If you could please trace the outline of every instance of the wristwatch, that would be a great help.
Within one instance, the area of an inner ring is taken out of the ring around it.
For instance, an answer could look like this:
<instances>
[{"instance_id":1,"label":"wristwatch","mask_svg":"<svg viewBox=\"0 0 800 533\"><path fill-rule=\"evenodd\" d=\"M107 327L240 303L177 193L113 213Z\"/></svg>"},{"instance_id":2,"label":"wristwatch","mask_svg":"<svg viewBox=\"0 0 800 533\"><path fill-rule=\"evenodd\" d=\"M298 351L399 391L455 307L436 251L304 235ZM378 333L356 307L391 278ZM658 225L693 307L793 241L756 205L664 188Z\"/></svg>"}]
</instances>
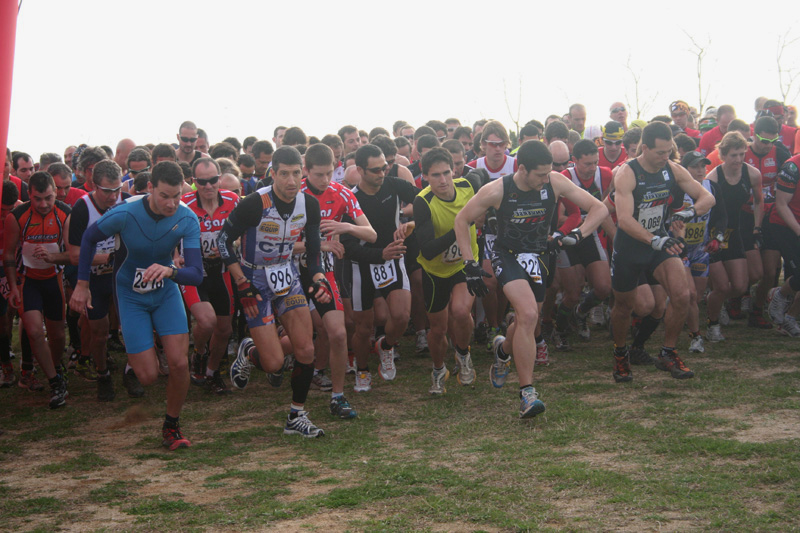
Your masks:
<instances>
[{"instance_id":1,"label":"wristwatch","mask_svg":"<svg viewBox=\"0 0 800 533\"><path fill-rule=\"evenodd\" d=\"M168 277L172 280L174 280L176 278L178 270L176 266L173 264L171 265L169 265L172 270L172 272L170 276Z\"/></svg>"}]
</instances>

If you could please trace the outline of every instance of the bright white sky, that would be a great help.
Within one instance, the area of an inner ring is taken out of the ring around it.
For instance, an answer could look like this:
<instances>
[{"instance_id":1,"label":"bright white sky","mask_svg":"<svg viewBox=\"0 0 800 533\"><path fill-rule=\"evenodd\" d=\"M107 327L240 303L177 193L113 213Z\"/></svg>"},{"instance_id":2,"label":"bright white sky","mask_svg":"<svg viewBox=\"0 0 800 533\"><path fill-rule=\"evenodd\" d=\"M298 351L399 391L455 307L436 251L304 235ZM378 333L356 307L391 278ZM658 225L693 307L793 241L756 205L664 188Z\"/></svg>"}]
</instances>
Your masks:
<instances>
[{"instance_id":1,"label":"bright white sky","mask_svg":"<svg viewBox=\"0 0 800 533\"><path fill-rule=\"evenodd\" d=\"M578 101L587 105L589 125L607 122L609 105L618 99L634 107L632 77L625 67L628 57L641 78L640 92L647 109L643 118L665 113L671 100L682 99L698 106L696 59L684 29L702 43L711 40L703 72L710 85L708 105L733 104L742 118L753 119L753 101L758 95L780 98L775 57L777 38L789 28L799 28L797 2L774 0L763 5L708 1L639 2L529 1L374 1L133 0L24 0L18 21L9 145L37 157L46 150L61 153L69 144L106 144L114 148L120 139L128 136L138 143L174 142L180 122L191 119L208 132L212 144L228 136L270 138L275 125L301 126L307 134L320 137L350 123L367 130L403 119L417 126L429 120L456 116L468 125L480 118L496 118L508 127L513 124L504 99L504 80L515 117L522 83L520 122L566 112L569 104ZM800 41L786 63L800 69Z\"/></svg>"}]
</instances>

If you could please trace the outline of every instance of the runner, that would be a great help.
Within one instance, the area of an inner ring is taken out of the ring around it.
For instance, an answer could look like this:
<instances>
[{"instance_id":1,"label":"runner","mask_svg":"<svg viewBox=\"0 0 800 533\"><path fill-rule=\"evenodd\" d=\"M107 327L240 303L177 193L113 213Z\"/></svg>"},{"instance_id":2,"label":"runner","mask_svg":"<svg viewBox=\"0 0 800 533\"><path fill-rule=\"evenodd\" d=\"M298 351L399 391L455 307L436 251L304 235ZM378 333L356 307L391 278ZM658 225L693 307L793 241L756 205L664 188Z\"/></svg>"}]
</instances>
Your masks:
<instances>
[{"instance_id":1,"label":"runner","mask_svg":"<svg viewBox=\"0 0 800 533\"><path fill-rule=\"evenodd\" d=\"M192 332L194 340L194 348L191 358L191 368L190 377L192 384L205 387L211 392L218 395L227 395L230 391L219 372L219 365L225 353L232 330L233 290L229 272L225 269L217 247L217 238L224 222L239 202L239 196L229 190L220 190L220 166L213 158L203 157L194 162L192 169L195 191L183 195L182 200L197 217L200 228L200 238L204 278L199 286L181 285L183 299L196 322Z\"/></svg>"},{"instance_id":2,"label":"runner","mask_svg":"<svg viewBox=\"0 0 800 533\"><path fill-rule=\"evenodd\" d=\"M190 441L182 436L179 424L179 418L189 385L187 319L178 284L198 284L203 280L200 247L200 231L196 216L180 200L184 174L177 162L165 161L154 165L147 196L135 196L106 213L86 230L81 241L78 282L70 302L72 310L85 313L93 307L90 283L90 269L99 243L116 234L121 246L115 253L115 264L119 265L114 275L116 295L129 364L143 386L152 383L157 379L159 366L154 344L153 331L157 332L164 349L169 367L165 421L162 427L162 445L172 450L190 446ZM172 252L182 240L185 266L179 269L172 262Z\"/></svg>"},{"instance_id":3,"label":"runner","mask_svg":"<svg viewBox=\"0 0 800 533\"><path fill-rule=\"evenodd\" d=\"M274 151L272 162L272 186L261 188L241 201L224 223L217 242L220 255L237 286L252 338L244 338L240 344L237 357L230 369L231 381L236 388L243 389L248 385L251 367L281 376L285 360L275 322L276 315L287 332L294 350L295 361L291 376L292 400L283 433L312 438L324 436L324 432L310 421L304 407L313 375L314 354L312 321L297 269L292 259L295 244L305 230L308 269L312 277L314 297L323 304L330 301L332 292L321 268L319 238L320 206L316 198L300 193L302 174L302 157L294 147L283 146ZM232 243L241 236L241 259L237 259Z\"/></svg>"},{"instance_id":4,"label":"runner","mask_svg":"<svg viewBox=\"0 0 800 533\"><path fill-rule=\"evenodd\" d=\"M16 207L6 219L4 229L4 266L9 287L8 303L19 311L24 330L29 339L32 352L48 379L51 390L50 408L54 409L65 405L68 394L67 385L61 360L65 339L64 329L65 311L62 266L70 262L67 252L62 251L70 208L65 204L56 200L55 182L47 172L36 172L30 177L29 184L30 201ZM17 263L18 254L22 259Z\"/></svg>"},{"instance_id":5,"label":"runner","mask_svg":"<svg viewBox=\"0 0 800 533\"><path fill-rule=\"evenodd\" d=\"M673 149L672 132L668 125L661 122L653 122L645 127L642 133L642 154L622 167L615 177L615 201L618 223L612 259L612 284L615 300L612 312L612 329L614 341L614 378L616 382L628 382L633 379L626 343L631 314L636 302L636 290L642 274L659 282L665 289L669 298L665 319L665 341L655 365L659 368L670 372L673 377L680 379L693 377L693 372L686 367L675 351L678 335L685 321L689 303L689 288L682 264L678 257L683 248L678 240L667 235L665 225L668 209L672 203L682 208L684 193L688 193L695 202L693 207L681 214L686 220L705 213L714 205L713 196L691 177L687 171L669 160Z\"/></svg>"},{"instance_id":6,"label":"runner","mask_svg":"<svg viewBox=\"0 0 800 533\"><path fill-rule=\"evenodd\" d=\"M499 283L516 313L515 321L509 326L507 337L499 336L493 342L495 360L490 370L490 380L493 386L502 388L508 376L512 352L518 371L520 390L520 418L528 418L544 412L545 408L532 384L536 345L544 339L535 337L534 331L539 320L539 310L545 294L543 265L540 255L548 250L548 239L559 196L566 197L588 213L582 225L569 234L571 241L579 242L583 234L591 234L608 214L606 207L588 193L574 185L567 178L552 171L552 157L546 145L537 141L527 141L519 150L517 171L485 185L467 204L455 218L456 239L465 263L464 271L469 292L476 295L485 294L487 289L482 279L488 275L476 260L471 244L470 224L483 215L491 206L497 211L498 225L497 239L492 257L492 264Z\"/></svg>"}]
</instances>

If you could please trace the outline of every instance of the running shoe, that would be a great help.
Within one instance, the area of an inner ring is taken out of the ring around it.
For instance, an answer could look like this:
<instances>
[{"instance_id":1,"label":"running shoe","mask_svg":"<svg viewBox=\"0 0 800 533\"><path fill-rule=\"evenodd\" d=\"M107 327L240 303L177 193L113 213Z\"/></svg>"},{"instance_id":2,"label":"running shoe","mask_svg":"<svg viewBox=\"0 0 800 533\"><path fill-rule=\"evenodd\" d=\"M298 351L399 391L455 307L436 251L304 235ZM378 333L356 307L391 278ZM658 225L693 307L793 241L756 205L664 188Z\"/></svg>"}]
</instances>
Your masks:
<instances>
[{"instance_id":1,"label":"running shoe","mask_svg":"<svg viewBox=\"0 0 800 533\"><path fill-rule=\"evenodd\" d=\"M736 298L732 298L728 300L727 311L728 309L728 315L731 320L742 320L745 316L742 310L742 300L741 296Z\"/></svg>"},{"instance_id":2,"label":"running shoe","mask_svg":"<svg viewBox=\"0 0 800 533\"><path fill-rule=\"evenodd\" d=\"M21 370L20 378L17 384L21 388L23 388L33 392L36 392L44 390L44 385L36 378L34 370L29 371L25 370Z\"/></svg>"},{"instance_id":3,"label":"running shoe","mask_svg":"<svg viewBox=\"0 0 800 533\"><path fill-rule=\"evenodd\" d=\"M495 338L501 334L500 328L496 327L489 327L487 331L487 351L491 353L493 349L493 345Z\"/></svg>"},{"instance_id":4,"label":"running shoe","mask_svg":"<svg viewBox=\"0 0 800 533\"><path fill-rule=\"evenodd\" d=\"M70 370L74 370L77 364L78 360L80 356L80 350L77 350L71 345L66 348L66 354L68 358L67 369Z\"/></svg>"},{"instance_id":5,"label":"running shoe","mask_svg":"<svg viewBox=\"0 0 800 533\"><path fill-rule=\"evenodd\" d=\"M187 448L191 446L191 442L183 436L179 428L172 428L162 427L162 446L163 446L173 451L180 448Z\"/></svg>"},{"instance_id":6,"label":"running shoe","mask_svg":"<svg viewBox=\"0 0 800 533\"><path fill-rule=\"evenodd\" d=\"M706 339L710 342L718 342L725 341L725 337L721 334L721 326L722 325L718 324L708 326L706 335Z\"/></svg>"},{"instance_id":7,"label":"running shoe","mask_svg":"<svg viewBox=\"0 0 800 533\"><path fill-rule=\"evenodd\" d=\"M783 324L786 312L787 312L793 301L793 297L784 295L781 293L780 286L769 290L769 300L768 313L770 318L774 324L779 325Z\"/></svg>"},{"instance_id":8,"label":"running shoe","mask_svg":"<svg viewBox=\"0 0 800 533\"><path fill-rule=\"evenodd\" d=\"M541 344L537 344L537 351L535 363L536 366L549 366L549 351L548 346L546 342L542 342Z\"/></svg>"},{"instance_id":9,"label":"running shoe","mask_svg":"<svg viewBox=\"0 0 800 533\"><path fill-rule=\"evenodd\" d=\"M111 334L107 342L107 347L109 351L119 352L124 353L126 349L124 344L120 338L116 335Z\"/></svg>"},{"instance_id":10,"label":"running shoe","mask_svg":"<svg viewBox=\"0 0 800 533\"><path fill-rule=\"evenodd\" d=\"M621 356L614 353L614 368L613 377L616 383L630 382L634 379L630 367L629 352L627 352Z\"/></svg>"},{"instance_id":11,"label":"running shoe","mask_svg":"<svg viewBox=\"0 0 800 533\"><path fill-rule=\"evenodd\" d=\"M427 352L429 348L427 338L427 331L422 330L416 334L416 338L415 347L416 354L419 355Z\"/></svg>"},{"instance_id":12,"label":"running shoe","mask_svg":"<svg viewBox=\"0 0 800 533\"><path fill-rule=\"evenodd\" d=\"M11 364L3 364L0 370L0 388L7 388L12 386L17 382L13 367Z\"/></svg>"},{"instance_id":13,"label":"running shoe","mask_svg":"<svg viewBox=\"0 0 800 533\"><path fill-rule=\"evenodd\" d=\"M307 438L315 438L324 436L324 431L313 424L308 418L306 411L299 411L294 418L287 417L287 422L284 430L284 434L291 435L300 435Z\"/></svg>"},{"instance_id":14,"label":"running shoe","mask_svg":"<svg viewBox=\"0 0 800 533\"><path fill-rule=\"evenodd\" d=\"M500 347L505 341L505 337L499 335L494 338L493 344L494 362L490 368L490 383L496 388L502 388L510 372L511 359L510 355L507 359L501 359L498 355L498 351Z\"/></svg>"},{"instance_id":15,"label":"running shoe","mask_svg":"<svg viewBox=\"0 0 800 533\"><path fill-rule=\"evenodd\" d=\"M594 324L601 327L605 327L607 322L605 304L601 304L594 307L590 310L589 321Z\"/></svg>"},{"instance_id":16,"label":"running shoe","mask_svg":"<svg viewBox=\"0 0 800 533\"><path fill-rule=\"evenodd\" d=\"M572 350L566 332L562 332L555 328L553 334L553 338L556 350L562 352L567 352Z\"/></svg>"},{"instance_id":17,"label":"running shoe","mask_svg":"<svg viewBox=\"0 0 800 533\"><path fill-rule=\"evenodd\" d=\"M628 353L630 364L637 365L649 365L654 363L655 359L649 355L649 354L643 347L639 347L629 346Z\"/></svg>"},{"instance_id":18,"label":"running shoe","mask_svg":"<svg viewBox=\"0 0 800 533\"><path fill-rule=\"evenodd\" d=\"M785 315L783 323L778 327L778 330L781 334L792 337L800 337L800 327L797 323L796 318L792 316L787 314Z\"/></svg>"},{"instance_id":19,"label":"running shoe","mask_svg":"<svg viewBox=\"0 0 800 533\"><path fill-rule=\"evenodd\" d=\"M731 319L728 313L727 308L723 305L719 315L719 324L723 326L728 326L730 323Z\"/></svg>"},{"instance_id":20,"label":"running shoe","mask_svg":"<svg viewBox=\"0 0 800 533\"><path fill-rule=\"evenodd\" d=\"M432 384L429 393L433 395L443 395L446 391L446 387L445 383L450 374L445 365L441 370L432 369L431 376Z\"/></svg>"},{"instance_id":21,"label":"running shoe","mask_svg":"<svg viewBox=\"0 0 800 533\"><path fill-rule=\"evenodd\" d=\"M576 330L580 338L584 340L589 340L591 336L587 320L589 314L584 314L579 311L579 306L576 306L573 310L573 318L575 322Z\"/></svg>"},{"instance_id":22,"label":"running shoe","mask_svg":"<svg viewBox=\"0 0 800 533\"><path fill-rule=\"evenodd\" d=\"M740 310L744 313L748 313L751 311L752 303L752 299L748 292L748 295L741 297L741 301Z\"/></svg>"},{"instance_id":23,"label":"running shoe","mask_svg":"<svg viewBox=\"0 0 800 533\"><path fill-rule=\"evenodd\" d=\"M331 398L330 405L330 411L333 416L342 419L351 419L357 417L357 411L352 407L347 399L343 396L340 396Z\"/></svg>"},{"instance_id":24,"label":"running shoe","mask_svg":"<svg viewBox=\"0 0 800 533\"><path fill-rule=\"evenodd\" d=\"M457 370L453 370L457 373L457 381L463 386L473 385L476 375L471 359L471 354L468 352L462 356L456 349L455 355Z\"/></svg>"},{"instance_id":25,"label":"running shoe","mask_svg":"<svg viewBox=\"0 0 800 533\"><path fill-rule=\"evenodd\" d=\"M358 371L356 374L354 389L355 392L369 392L371 389L371 383L372 379L370 371Z\"/></svg>"},{"instance_id":26,"label":"running shoe","mask_svg":"<svg viewBox=\"0 0 800 533\"><path fill-rule=\"evenodd\" d=\"M116 361L113 356L109 353L107 353L106 360L106 365L107 369L113 372L117 369L117 365Z\"/></svg>"},{"instance_id":27,"label":"running shoe","mask_svg":"<svg viewBox=\"0 0 800 533\"><path fill-rule=\"evenodd\" d=\"M115 393L111 374L107 370L107 374L103 376L98 376L97 383L97 399L101 402L109 402L113 401L115 397Z\"/></svg>"},{"instance_id":28,"label":"running shoe","mask_svg":"<svg viewBox=\"0 0 800 533\"><path fill-rule=\"evenodd\" d=\"M692 353L704 353L704 344L703 337L699 334L691 338L689 351Z\"/></svg>"},{"instance_id":29,"label":"running shoe","mask_svg":"<svg viewBox=\"0 0 800 533\"><path fill-rule=\"evenodd\" d=\"M680 379L685 379L692 378L694 374L683 362L674 350L666 351L663 348L655 364L658 369L670 372L673 378Z\"/></svg>"},{"instance_id":30,"label":"running shoe","mask_svg":"<svg viewBox=\"0 0 800 533\"><path fill-rule=\"evenodd\" d=\"M324 391L332 391L332 383L331 379L326 376L323 371L320 371L314 375L312 379L311 386L312 389Z\"/></svg>"},{"instance_id":31,"label":"running shoe","mask_svg":"<svg viewBox=\"0 0 800 533\"><path fill-rule=\"evenodd\" d=\"M396 375L396 368L394 364L394 352L393 347L388 350L382 349L382 343L385 338L384 335L375 341L375 347L380 359L380 364L379 373L382 378L387 381L395 380Z\"/></svg>"},{"instance_id":32,"label":"running shoe","mask_svg":"<svg viewBox=\"0 0 800 533\"><path fill-rule=\"evenodd\" d=\"M772 324L763 317L762 311L751 310L748 317L748 327L752 328L761 329L770 329L773 327Z\"/></svg>"},{"instance_id":33,"label":"running shoe","mask_svg":"<svg viewBox=\"0 0 800 533\"><path fill-rule=\"evenodd\" d=\"M88 357L81 357L78 361L75 367L74 372L78 375L84 379L88 381L97 381L98 376L93 363Z\"/></svg>"},{"instance_id":34,"label":"running shoe","mask_svg":"<svg viewBox=\"0 0 800 533\"><path fill-rule=\"evenodd\" d=\"M267 373L267 377L268 381L273 388L279 388L281 385L285 374L291 371L294 367L294 358L293 354L284 354L284 362L282 368L276 372L271 373Z\"/></svg>"},{"instance_id":35,"label":"running shoe","mask_svg":"<svg viewBox=\"0 0 800 533\"><path fill-rule=\"evenodd\" d=\"M203 386L206 381L206 368L208 360L208 353L200 355L197 350L193 350L191 357L191 368L190 379L192 384L198 386Z\"/></svg>"},{"instance_id":36,"label":"running shoe","mask_svg":"<svg viewBox=\"0 0 800 533\"><path fill-rule=\"evenodd\" d=\"M355 355L352 351L348 351L348 361L346 370L346 374L353 374L353 376L356 372Z\"/></svg>"},{"instance_id":37,"label":"running shoe","mask_svg":"<svg viewBox=\"0 0 800 533\"><path fill-rule=\"evenodd\" d=\"M51 397L49 404L50 409L55 409L66 405L66 399L68 396L67 386L65 380L61 375L56 375L57 382L53 385L51 385Z\"/></svg>"},{"instance_id":38,"label":"running shoe","mask_svg":"<svg viewBox=\"0 0 800 533\"><path fill-rule=\"evenodd\" d=\"M123 369L123 384L127 391L129 397L134 398L140 398L144 396L145 391L134 371L132 367L126 371Z\"/></svg>"},{"instance_id":39,"label":"running shoe","mask_svg":"<svg viewBox=\"0 0 800 533\"><path fill-rule=\"evenodd\" d=\"M244 389L249 382L250 375L253 365L250 361L249 356L249 351L250 347L254 346L254 341L250 338L244 338L240 344L238 349L236 358L230 367L230 378L233 386L239 389Z\"/></svg>"},{"instance_id":40,"label":"running shoe","mask_svg":"<svg viewBox=\"0 0 800 533\"><path fill-rule=\"evenodd\" d=\"M520 392L520 408L519 413L521 419L532 418L545 411L545 406L542 401L538 399L538 394L532 385L524 388Z\"/></svg>"},{"instance_id":41,"label":"running shoe","mask_svg":"<svg viewBox=\"0 0 800 533\"><path fill-rule=\"evenodd\" d=\"M232 337L229 341L227 349L227 355L231 357L235 357L237 352L237 346L236 342Z\"/></svg>"},{"instance_id":42,"label":"running shoe","mask_svg":"<svg viewBox=\"0 0 800 533\"><path fill-rule=\"evenodd\" d=\"M208 391L216 395L222 396L230 394L232 392L226 384L219 370L216 370L212 377L206 376L205 381L205 386Z\"/></svg>"}]
</instances>

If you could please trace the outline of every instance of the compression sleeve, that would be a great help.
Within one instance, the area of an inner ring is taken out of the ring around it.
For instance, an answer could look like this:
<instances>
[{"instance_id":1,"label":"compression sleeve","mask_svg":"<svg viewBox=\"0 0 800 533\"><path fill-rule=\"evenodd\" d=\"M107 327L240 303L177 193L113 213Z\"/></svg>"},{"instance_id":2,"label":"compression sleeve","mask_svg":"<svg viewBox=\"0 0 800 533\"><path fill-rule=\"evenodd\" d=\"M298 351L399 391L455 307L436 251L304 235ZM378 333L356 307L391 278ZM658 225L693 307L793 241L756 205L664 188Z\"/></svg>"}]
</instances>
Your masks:
<instances>
[{"instance_id":1,"label":"compression sleeve","mask_svg":"<svg viewBox=\"0 0 800 533\"><path fill-rule=\"evenodd\" d=\"M196 286L201 284L203 280L202 256L200 248L184 248L184 267L177 270L174 281L181 285L189 285Z\"/></svg>"},{"instance_id":2,"label":"compression sleeve","mask_svg":"<svg viewBox=\"0 0 800 533\"><path fill-rule=\"evenodd\" d=\"M73 246L79 246L82 241L82 236L86 229L89 221L89 213L85 201L79 201L73 208L71 213L68 240L69 244Z\"/></svg>"},{"instance_id":3,"label":"compression sleeve","mask_svg":"<svg viewBox=\"0 0 800 533\"><path fill-rule=\"evenodd\" d=\"M97 223L92 223L83 234L80 246L80 255L78 267L78 280L83 281L89 281L91 270L91 264L95 254L97 243L106 239L109 235L104 234L98 227Z\"/></svg>"},{"instance_id":4,"label":"compression sleeve","mask_svg":"<svg viewBox=\"0 0 800 533\"><path fill-rule=\"evenodd\" d=\"M226 219L221 230L218 235L217 242L218 250L223 261L227 265L235 263L239 260L234 251L233 242L241 236L250 227L257 226L260 222L263 209L263 202L260 194L253 193L244 198L231 213L228 219Z\"/></svg>"},{"instance_id":5,"label":"compression sleeve","mask_svg":"<svg viewBox=\"0 0 800 533\"><path fill-rule=\"evenodd\" d=\"M427 260L433 260L435 257L443 252L455 242L455 232L453 228L438 238L435 237L435 228L431 216L430 207L424 199L418 196L414 201L415 227L414 232L420 245L420 251L423 257Z\"/></svg>"}]
</instances>

